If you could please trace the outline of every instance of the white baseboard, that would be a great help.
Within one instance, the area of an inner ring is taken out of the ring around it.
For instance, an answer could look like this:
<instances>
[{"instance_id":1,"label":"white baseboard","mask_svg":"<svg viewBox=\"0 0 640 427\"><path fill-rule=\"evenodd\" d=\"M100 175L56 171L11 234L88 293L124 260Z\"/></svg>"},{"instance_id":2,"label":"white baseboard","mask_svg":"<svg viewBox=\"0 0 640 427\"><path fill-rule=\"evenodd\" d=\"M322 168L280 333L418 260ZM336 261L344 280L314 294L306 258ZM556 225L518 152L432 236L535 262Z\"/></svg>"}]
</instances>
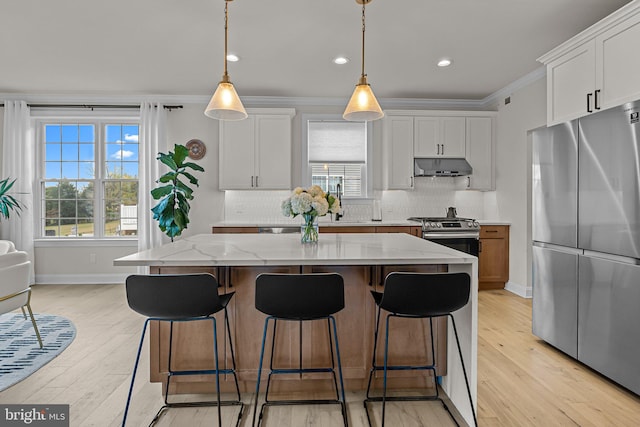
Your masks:
<instances>
[{"instance_id":1,"label":"white baseboard","mask_svg":"<svg viewBox=\"0 0 640 427\"><path fill-rule=\"evenodd\" d=\"M77 284L123 284L126 278L129 274L123 274L50 274L36 275L35 279L35 283L39 285Z\"/></svg>"},{"instance_id":2,"label":"white baseboard","mask_svg":"<svg viewBox=\"0 0 640 427\"><path fill-rule=\"evenodd\" d=\"M505 289L519 296L526 298L531 298L532 296L532 288L527 287L523 285L509 281L505 284Z\"/></svg>"}]
</instances>

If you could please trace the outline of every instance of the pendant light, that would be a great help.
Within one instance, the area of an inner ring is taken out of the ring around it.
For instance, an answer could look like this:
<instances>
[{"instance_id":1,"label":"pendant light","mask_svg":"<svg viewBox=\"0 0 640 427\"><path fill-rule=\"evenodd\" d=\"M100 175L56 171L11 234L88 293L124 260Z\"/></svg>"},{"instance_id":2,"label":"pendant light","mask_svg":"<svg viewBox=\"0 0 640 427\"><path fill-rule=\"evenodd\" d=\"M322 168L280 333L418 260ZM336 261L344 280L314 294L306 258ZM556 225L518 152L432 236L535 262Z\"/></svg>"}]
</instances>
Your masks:
<instances>
[{"instance_id":1,"label":"pendant light","mask_svg":"<svg viewBox=\"0 0 640 427\"><path fill-rule=\"evenodd\" d=\"M362 4L362 69L361 76L346 108L343 114L343 118L348 121L370 121L382 118L384 114L370 86L367 82L365 71L365 6L373 0L355 0L357 4Z\"/></svg>"},{"instance_id":2,"label":"pendant light","mask_svg":"<svg viewBox=\"0 0 640 427\"><path fill-rule=\"evenodd\" d=\"M224 56L224 72L222 78L217 88L205 110L204 114L209 117L214 119L231 121L244 119L248 116L244 107L234 87L229 78L227 70L227 55L228 33L228 3L234 0L225 0L225 33Z\"/></svg>"}]
</instances>

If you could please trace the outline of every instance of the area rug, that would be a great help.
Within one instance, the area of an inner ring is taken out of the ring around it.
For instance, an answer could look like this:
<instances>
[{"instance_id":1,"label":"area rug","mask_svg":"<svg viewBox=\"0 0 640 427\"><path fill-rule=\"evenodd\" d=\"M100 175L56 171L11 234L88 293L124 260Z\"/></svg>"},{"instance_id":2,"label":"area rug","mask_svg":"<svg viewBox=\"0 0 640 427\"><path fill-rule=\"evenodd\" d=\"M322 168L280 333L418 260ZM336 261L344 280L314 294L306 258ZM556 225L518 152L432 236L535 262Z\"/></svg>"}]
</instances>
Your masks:
<instances>
[{"instance_id":1,"label":"area rug","mask_svg":"<svg viewBox=\"0 0 640 427\"><path fill-rule=\"evenodd\" d=\"M34 314L43 343L43 349L40 348L32 323L29 317L25 320L21 312L4 314L0 316L0 391L4 390L29 376L60 354L74 339L76 335L76 328L70 320L60 316L45 314Z\"/></svg>"}]
</instances>

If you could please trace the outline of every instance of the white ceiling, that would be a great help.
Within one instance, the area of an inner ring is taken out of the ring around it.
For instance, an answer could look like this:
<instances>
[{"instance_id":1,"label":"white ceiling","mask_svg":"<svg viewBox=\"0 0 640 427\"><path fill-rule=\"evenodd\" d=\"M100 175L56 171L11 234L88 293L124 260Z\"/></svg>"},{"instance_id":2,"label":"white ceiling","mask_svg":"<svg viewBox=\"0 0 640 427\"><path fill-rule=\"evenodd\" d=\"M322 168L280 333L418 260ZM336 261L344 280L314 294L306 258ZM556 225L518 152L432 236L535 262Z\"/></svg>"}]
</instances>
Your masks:
<instances>
[{"instance_id":1,"label":"white ceiling","mask_svg":"<svg viewBox=\"0 0 640 427\"><path fill-rule=\"evenodd\" d=\"M59 94L197 95L210 96L222 74L224 0L0 0L0 93ZM539 67L536 58L622 6L630 0L374 0L367 8L366 71L374 92L380 98L482 99ZM230 76L241 96L296 96L349 97L360 74L361 8L354 0L235 0L229 4L229 51L241 56L241 62L229 63ZM454 64L445 70L436 66L437 59L444 56L453 58ZM337 66L330 61L339 54L352 59L347 65Z\"/></svg>"}]
</instances>

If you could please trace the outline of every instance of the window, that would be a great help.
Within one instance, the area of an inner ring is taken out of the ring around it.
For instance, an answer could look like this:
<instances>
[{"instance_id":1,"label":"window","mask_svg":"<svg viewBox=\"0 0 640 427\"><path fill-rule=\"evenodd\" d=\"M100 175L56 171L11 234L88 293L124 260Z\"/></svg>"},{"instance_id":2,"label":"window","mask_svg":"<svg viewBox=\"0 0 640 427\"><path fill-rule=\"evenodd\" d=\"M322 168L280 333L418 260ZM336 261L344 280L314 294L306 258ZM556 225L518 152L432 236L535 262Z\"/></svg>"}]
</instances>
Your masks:
<instances>
[{"instance_id":1,"label":"window","mask_svg":"<svg viewBox=\"0 0 640 427\"><path fill-rule=\"evenodd\" d=\"M368 166L369 150L368 137L369 133L367 123L363 122L350 122L335 118L318 119L311 117L306 119L306 179L313 185L319 185L326 191L336 194L339 184L342 195L349 198L366 198L368 193Z\"/></svg>"},{"instance_id":2,"label":"window","mask_svg":"<svg viewBox=\"0 0 640 427\"><path fill-rule=\"evenodd\" d=\"M55 121L40 122L40 137L42 152L40 183L41 214L40 219L40 237L96 237L135 236L137 231L138 177L138 147L139 125L135 122L97 120Z\"/></svg>"}]
</instances>

